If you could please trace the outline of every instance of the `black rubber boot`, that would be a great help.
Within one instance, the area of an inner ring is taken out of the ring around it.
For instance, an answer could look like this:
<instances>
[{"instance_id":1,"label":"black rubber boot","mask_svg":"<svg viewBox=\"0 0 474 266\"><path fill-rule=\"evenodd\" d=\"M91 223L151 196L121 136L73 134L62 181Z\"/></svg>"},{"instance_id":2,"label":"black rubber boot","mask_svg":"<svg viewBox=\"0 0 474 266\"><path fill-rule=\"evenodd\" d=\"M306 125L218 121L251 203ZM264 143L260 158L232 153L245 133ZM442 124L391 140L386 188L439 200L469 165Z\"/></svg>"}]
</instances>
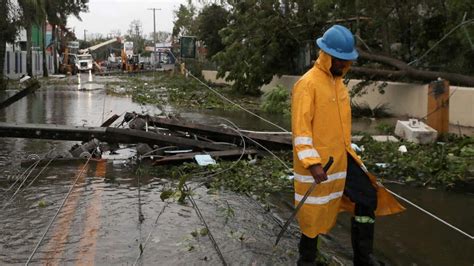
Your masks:
<instances>
[{"instance_id":1,"label":"black rubber boot","mask_svg":"<svg viewBox=\"0 0 474 266\"><path fill-rule=\"evenodd\" d=\"M297 262L298 266L310 266L316 265L317 252L317 248L318 236L314 238L310 238L302 234L300 239L299 248L299 258Z\"/></svg>"},{"instance_id":2,"label":"black rubber boot","mask_svg":"<svg viewBox=\"0 0 474 266\"><path fill-rule=\"evenodd\" d=\"M352 217L351 232L351 237L354 256L353 263L354 261L354 266L379 266L380 264L375 258L373 254L374 223L362 223L356 222Z\"/></svg>"}]
</instances>

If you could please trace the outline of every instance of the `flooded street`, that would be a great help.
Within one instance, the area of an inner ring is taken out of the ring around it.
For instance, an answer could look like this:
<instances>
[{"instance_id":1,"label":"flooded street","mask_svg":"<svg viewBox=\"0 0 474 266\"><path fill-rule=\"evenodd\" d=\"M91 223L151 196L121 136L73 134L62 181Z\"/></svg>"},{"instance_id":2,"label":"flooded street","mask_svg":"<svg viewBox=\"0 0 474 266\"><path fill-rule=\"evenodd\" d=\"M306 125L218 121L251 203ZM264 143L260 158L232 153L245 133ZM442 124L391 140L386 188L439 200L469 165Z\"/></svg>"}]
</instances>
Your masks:
<instances>
[{"instance_id":1,"label":"flooded street","mask_svg":"<svg viewBox=\"0 0 474 266\"><path fill-rule=\"evenodd\" d=\"M4 138L0 142L0 178L1 206L0 265L24 264L32 254L31 263L35 265L69 265L73 264L126 265L222 265L220 253L228 265L294 265L297 258L298 232L291 228L276 248L272 247L280 228L272 216L252 198L226 191L212 191L190 180L187 185L193 189L192 196L199 210L193 207L191 200L182 205L171 199L163 201L160 197L162 191L176 186L178 181L163 174L143 175L139 179L135 173L136 165L90 160L50 165L38 176L44 165L20 165L20 161L36 154L67 150L77 142ZM390 265L474 265L473 241L416 209L402 202L408 210L402 214L378 219L375 241L376 253ZM131 98L106 95L104 88L108 78L103 77L89 86L92 90L77 91L78 85L48 86L0 111L0 122L72 125L79 126L98 126L111 115L134 111L141 114L158 115L163 113L157 106L145 106L132 102ZM470 234L474 234L474 196L470 194L431 190L391 184L387 187ZM278 131L244 112L207 110L201 112L178 110L182 118L212 125L226 123L221 117L229 119L244 129ZM336 255L343 264L351 265L350 228L348 215L341 215L336 226L324 243L325 250L331 255ZM31 171L31 179L38 175L37 179L32 185L20 190L12 201L16 188L11 178ZM288 217L292 195L280 195L273 200L279 217ZM35 253L33 251L63 203L64 205ZM285 128L289 128L289 119L267 117ZM9 91L0 93L0 101L16 92ZM362 130L368 125L356 121L356 130ZM210 241L208 233L216 240L217 247ZM74 188L65 201L71 187L76 182Z\"/></svg>"},{"instance_id":2,"label":"flooded street","mask_svg":"<svg viewBox=\"0 0 474 266\"><path fill-rule=\"evenodd\" d=\"M204 226L196 214L191 204L164 203L160 198L160 193L164 186L169 186L169 181L159 177L152 177L142 181L140 190L141 210L144 219L143 224L139 222L140 211L136 176L132 175L128 169L114 169L114 165L101 162L87 164L85 174L79 178L75 188L31 262L35 264L90 264L94 262L99 265L137 264L148 265L221 264L217 253L204 230ZM204 188L194 190L193 197L203 216L225 259L229 263L236 260L240 264L293 264L296 244L293 239L285 239L277 249L272 248L276 224L250 199L227 192L223 193L207 194ZM51 167L42 179L21 193L12 205L8 206L0 217L4 226L2 231L0 261L4 264L22 264L26 261L63 199L82 165L64 167ZM44 201L46 206L42 208L38 207L38 201ZM233 210L234 216L225 211L229 208ZM138 259L141 247L144 251L142 257Z\"/></svg>"}]
</instances>

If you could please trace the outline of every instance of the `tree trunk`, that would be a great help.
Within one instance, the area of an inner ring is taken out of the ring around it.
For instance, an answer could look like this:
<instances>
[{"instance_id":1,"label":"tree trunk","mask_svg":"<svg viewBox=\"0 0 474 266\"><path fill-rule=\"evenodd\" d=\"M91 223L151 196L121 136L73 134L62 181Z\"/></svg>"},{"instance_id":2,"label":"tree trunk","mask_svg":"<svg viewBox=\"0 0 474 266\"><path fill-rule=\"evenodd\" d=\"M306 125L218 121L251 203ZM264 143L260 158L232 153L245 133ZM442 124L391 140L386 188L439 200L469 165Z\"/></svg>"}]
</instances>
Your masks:
<instances>
[{"instance_id":1,"label":"tree trunk","mask_svg":"<svg viewBox=\"0 0 474 266\"><path fill-rule=\"evenodd\" d=\"M46 55L46 30L47 24L45 20L43 23L42 21L42 46L41 44L42 48L43 68L43 77L48 77L48 71L46 59L47 58Z\"/></svg>"},{"instance_id":2,"label":"tree trunk","mask_svg":"<svg viewBox=\"0 0 474 266\"><path fill-rule=\"evenodd\" d=\"M57 42L58 44L57 35L57 28L56 24L52 24L52 38L53 44L52 49L54 71L57 75L58 71L57 52Z\"/></svg>"},{"instance_id":3,"label":"tree trunk","mask_svg":"<svg viewBox=\"0 0 474 266\"><path fill-rule=\"evenodd\" d=\"M6 50L6 42L2 40L1 42L0 40L0 90L6 90L7 88L7 79L5 79L4 72L4 65Z\"/></svg>"},{"instance_id":4,"label":"tree trunk","mask_svg":"<svg viewBox=\"0 0 474 266\"><path fill-rule=\"evenodd\" d=\"M27 39L27 51L26 62L27 74L31 77L33 77L32 66L32 27L31 25L27 25L26 27Z\"/></svg>"},{"instance_id":5,"label":"tree trunk","mask_svg":"<svg viewBox=\"0 0 474 266\"><path fill-rule=\"evenodd\" d=\"M389 31L390 23L386 20L385 20L381 28L382 38L382 45L383 50L386 54L390 54L391 53L390 46L390 33L389 35L390 29ZM386 1L384 1L383 0L382 5L385 6L387 5ZM388 13L387 11L387 15L388 17Z\"/></svg>"},{"instance_id":6,"label":"tree trunk","mask_svg":"<svg viewBox=\"0 0 474 266\"><path fill-rule=\"evenodd\" d=\"M451 84L465 86L474 87L474 77L455 73L432 71L415 69L404 62L398 59L382 55L372 54L365 51L359 50L360 58L385 64L396 68L398 69L390 69L386 70L379 68L355 67L351 67L351 72L368 76L371 78L378 78L394 80L404 78L408 78L414 80L429 82L441 78L448 80Z\"/></svg>"}]
</instances>

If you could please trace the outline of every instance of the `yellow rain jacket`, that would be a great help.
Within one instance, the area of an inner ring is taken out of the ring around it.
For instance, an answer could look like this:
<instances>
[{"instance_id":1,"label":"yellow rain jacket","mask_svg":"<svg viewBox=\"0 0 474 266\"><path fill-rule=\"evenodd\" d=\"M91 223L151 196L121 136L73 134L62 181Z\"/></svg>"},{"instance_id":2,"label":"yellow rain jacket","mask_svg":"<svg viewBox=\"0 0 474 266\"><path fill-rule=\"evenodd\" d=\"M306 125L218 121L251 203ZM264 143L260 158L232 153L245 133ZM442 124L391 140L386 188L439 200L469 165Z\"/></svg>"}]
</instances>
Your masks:
<instances>
[{"instance_id":1,"label":"yellow rain jacket","mask_svg":"<svg viewBox=\"0 0 474 266\"><path fill-rule=\"evenodd\" d=\"M377 190L377 197L378 201L376 215L387 215L400 212L405 210L382 185L376 182L376 177L367 172L362 162L351 147L351 116L350 101L347 89L343 83L342 77L333 78L330 71L331 63L331 56L321 51L318 59L314 66L296 83L292 91L292 127L293 141L295 205L296 206L314 181L308 166L320 163L325 166L330 156L334 157L334 162L327 173L329 179L317 185L315 190L309 196L298 213L297 217L302 233L312 238L319 234L328 232L334 225L339 211L354 211L354 204L343 194L347 167L347 154L350 154L368 175L373 185ZM344 70L344 75L349 70L351 62L348 62Z\"/></svg>"}]
</instances>

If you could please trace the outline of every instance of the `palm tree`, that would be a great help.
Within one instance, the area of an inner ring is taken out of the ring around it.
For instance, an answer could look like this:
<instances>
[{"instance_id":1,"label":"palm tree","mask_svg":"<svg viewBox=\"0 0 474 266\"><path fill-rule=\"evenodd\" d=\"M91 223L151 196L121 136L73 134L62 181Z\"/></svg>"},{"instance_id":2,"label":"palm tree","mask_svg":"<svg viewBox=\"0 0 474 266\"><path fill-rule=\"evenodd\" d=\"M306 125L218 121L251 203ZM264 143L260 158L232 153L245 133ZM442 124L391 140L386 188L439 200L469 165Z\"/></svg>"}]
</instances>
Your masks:
<instances>
[{"instance_id":1,"label":"palm tree","mask_svg":"<svg viewBox=\"0 0 474 266\"><path fill-rule=\"evenodd\" d=\"M6 42L13 43L15 39L17 31L17 18L10 15L14 12L11 12L12 8L11 4L9 0L0 0L0 6L3 8L0 8L0 89L6 89L6 82L3 75L4 67L4 63L6 48Z\"/></svg>"},{"instance_id":2,"label":"palm tree","mask_svg":"<svg viewBox=\"0 0 474 266\"><path fill-rule=\"evenodd\" d=\"M89 0L65 0L61 1L53 0L43 0L47 19L52 28L52 46L54 62L54 67L55 71L58 71L57 59L57 48L56 46L58 37L57 32L58 27L65 28L67 21L67 16L72 15L81 20L79 14L88 10L88 6L87 5ZM46 67L46 60L44 59L43 62L44 67L42 68L47 70ZM42 52L45 58L45 48ZM43 32L43 36L45 36L45 32ZM46 24L44 28L46 30Z\"/></svg>"},{"instance_id":3,"label":"palm tree","mask_svg":"<svg viewBox=\"0 0 474 266\"><path fill-rule=\"evenodd\" d=\"M21 18L23 23L22 23L26 30L27 36L27 72L29 76L33 76L32 65L32 25L42 25L46 18L46 16L44 0L18 0L19 6L22 12Z\"/></svg>"}]
</instances>

